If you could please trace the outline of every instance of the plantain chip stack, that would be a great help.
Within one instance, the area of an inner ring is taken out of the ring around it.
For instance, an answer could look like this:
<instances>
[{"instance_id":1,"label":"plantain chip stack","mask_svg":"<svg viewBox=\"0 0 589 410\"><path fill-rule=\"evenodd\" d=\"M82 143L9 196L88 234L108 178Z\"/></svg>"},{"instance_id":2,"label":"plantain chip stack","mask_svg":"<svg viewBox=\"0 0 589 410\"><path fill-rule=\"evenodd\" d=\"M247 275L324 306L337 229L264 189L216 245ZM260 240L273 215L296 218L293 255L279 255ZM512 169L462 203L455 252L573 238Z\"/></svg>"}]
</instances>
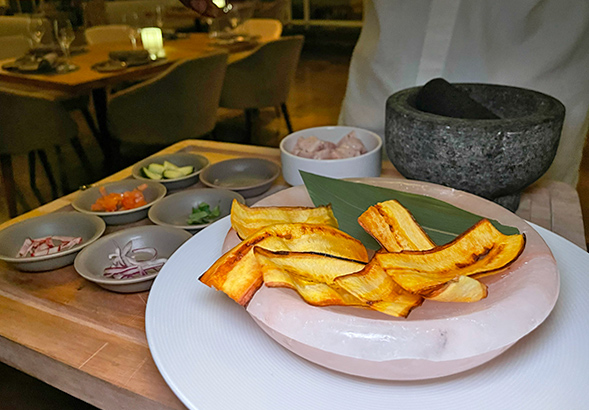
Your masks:
<instances>
[{"instance_id":1,"label":"plantain chip stack","mask_svg":"<svg viewBox=\"0 0 589 410\"><path fill-rule=\"evenodd\" d=\"M338 229L336 220L330 206L314 208L294 207L270 207L250 208L234 200L231 216L232 226L243 241L217 260L200 278L203 283L222 291L245 307L263 283L270 287L286 287L294 290L308 303L315 306L354 306L375 310L395 317L405 317L426 299L444 302L475 302L487 296L488 289L478 278L499 272L514 262L524 249L525 235L503 235L485 218L446 245L436 246L408 210L397 201L391 200L369 207L358 219L359 224L381 244L382 248L369 261L367 251L359 241Z\"/></svg>"}]
</instances>

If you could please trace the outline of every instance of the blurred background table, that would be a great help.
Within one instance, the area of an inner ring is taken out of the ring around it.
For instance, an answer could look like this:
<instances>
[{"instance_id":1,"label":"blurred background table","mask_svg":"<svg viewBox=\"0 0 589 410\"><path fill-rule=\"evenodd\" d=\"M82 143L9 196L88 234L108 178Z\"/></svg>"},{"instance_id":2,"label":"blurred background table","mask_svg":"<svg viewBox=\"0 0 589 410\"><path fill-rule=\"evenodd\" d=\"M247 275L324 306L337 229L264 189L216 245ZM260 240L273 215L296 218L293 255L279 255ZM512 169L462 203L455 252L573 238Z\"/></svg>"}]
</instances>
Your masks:
<instances>
[{"instance_id":1,"label":"blurred background table","mask_svg":"<svg viewBox=\"0 0 589 410\"><path fill-rule=\"evenodd\" d=\"M80 68L74 71L64 74L26 74L0 69L0 85L8 85L12 87L17 87L30 92L56 93L63 100L63 93L73 97L91 94L99 134L97 138L108 162L112 156L112 145L109 139L107 120L107 101L109 88L125 82L137 82L154 76L162 72L175 62L185 59L193 58L217 52L229 52L228 63L236 62L252 54L262 43L253 43L247 47L241 47L235 48L214 46L206 33L193 33L184 38L164 42L165 58L152 63L106 73L97 71L91 68L95 64L108 60L110 51L132 50L130 42L117 43L115 42L87 45L83 47L88 50L72 56L71 62ZM0 61L0 66L11 59L4 61Z\"/></svg>"},{"instance_id":2,"label":"blurred background table","mask_svg":"<svg viewBox=\"0 0 589 410\"><path fill-rule=\"evenodd\" d=\"M149 292L133 294L114 294L86 281L77 274L72 266L40 274L26 274L13 270L2 262L0 271L0 361L35 377L82 400L104 409L185 409L183 405L169 388L155 366L149 350L145 334L145 308ZM583 223L578 196L575 190L566 184L546 181L535 184L523 193L519 215L562 236L585 250ZM193 151L205 156L213 163L236 157L261 157L280 163L279 149L273 148L195 140L188 140L170 146L161 152ZM71 210L70 205L76 194L72 193L0 225L2 229L18 221L61 210ZM403 178L386 160L383 164L382 177ZM103 180L98 184L130 177L132 168L127 168ZM280 176L268 194L288 187Z\"/></svg>"}]
</instances>

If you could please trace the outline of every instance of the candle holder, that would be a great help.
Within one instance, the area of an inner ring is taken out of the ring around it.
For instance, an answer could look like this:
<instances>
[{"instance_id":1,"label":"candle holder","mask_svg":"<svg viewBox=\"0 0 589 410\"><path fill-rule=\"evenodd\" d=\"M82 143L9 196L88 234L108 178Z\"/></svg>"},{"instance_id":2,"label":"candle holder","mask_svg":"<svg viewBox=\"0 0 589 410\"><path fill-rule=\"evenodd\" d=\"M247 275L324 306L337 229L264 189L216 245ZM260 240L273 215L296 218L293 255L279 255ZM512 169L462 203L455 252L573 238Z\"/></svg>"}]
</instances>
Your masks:
<instances>
[{"instance_id":1,"label":"candle holder","mask_svg":"<svg viewBox=\"0 0 589 410\"><path fill-rule=\"evenodd\" d=\"M151 58L154 60L165 57L165 52L163 48L163 41L162 30L157 27L149 27L141 29L141 37L143 48L149 52Z\"/></svg>"}]
</instances>

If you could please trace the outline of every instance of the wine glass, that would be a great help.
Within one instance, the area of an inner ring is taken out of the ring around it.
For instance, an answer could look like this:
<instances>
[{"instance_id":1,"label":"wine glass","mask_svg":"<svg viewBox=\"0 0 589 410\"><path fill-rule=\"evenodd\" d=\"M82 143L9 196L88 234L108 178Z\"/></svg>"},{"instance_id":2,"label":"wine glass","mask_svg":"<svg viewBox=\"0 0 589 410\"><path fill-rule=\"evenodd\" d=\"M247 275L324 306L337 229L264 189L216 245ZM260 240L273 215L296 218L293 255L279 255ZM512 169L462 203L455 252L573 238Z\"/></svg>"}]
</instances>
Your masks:
<instances>
[{"instance_id":1,"label":"wine glass","mask_svg":"<svg viewBox=\"0 0 589 410\"><path fill-rule=\"evenodd\" d=\"M157 5L155 11L155 21L156 27L158 27L163 30L164 20L164 11L163 6L159 5Z\"/></svg>"},{"instance_id":2,"label":"wine glass","mask_svg":"<svg viewBox=\"0 0 589 410\"><path fill-rule=\"evenodd\" d=\"M64 20L54 20L54 27L56 38L65 57L65 66L60 70L70 71L76 68L70 61L70 44L74 41L75 37L75 33L72 26L71 21L66 19Z\"/></svg>"},{"instance_id":3,"label":"wine glass","mask_svg":"<svg viewBox=\"0 0 589 410\"><path fill-rule=\"evenodd\" d=\"M28 32L33 42L33 48L38 48L40 44L45 33L46 28L43 19L39 17L30 17L28 24Z\"/></svg>"},{"instance_id":4,"label":"wine glass","mask_svg":"<svg viewBox=\"0 0 589 410\"><path fill-rule=\"evenodd\" d=\"M128 34L129 38L131 41L133 49L137 49L137 43L140 36L140 24L139 17L137 13L130 13L123 16L124 23L130 27Z\"/></svg>"}]
</instances>

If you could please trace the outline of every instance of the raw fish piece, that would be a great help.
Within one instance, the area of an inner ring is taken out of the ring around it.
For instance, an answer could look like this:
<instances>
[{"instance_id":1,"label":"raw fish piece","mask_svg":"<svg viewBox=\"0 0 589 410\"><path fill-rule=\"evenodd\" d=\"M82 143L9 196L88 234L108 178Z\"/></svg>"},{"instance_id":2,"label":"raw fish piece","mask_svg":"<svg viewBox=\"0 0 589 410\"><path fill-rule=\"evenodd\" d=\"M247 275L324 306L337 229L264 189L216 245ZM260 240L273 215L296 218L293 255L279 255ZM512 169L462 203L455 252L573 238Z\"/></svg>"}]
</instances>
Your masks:
<instances>
[{"instance_id":1,"label":"raw fish piece","mask_svg":"<svg viewBox=\"0 0 589 410\"><path fill-rule=\"evenodd\" d=\"M354 131L352 131L341 139L337 144L319 139L315 136L305 137L299 137L292 151L293 154L304 158L321 159L338 159L349 158L361 155L367 152L367 151L361 140L358 139Z\"/></svg>"},{"instance_id":2,"label":"raw fish piece","mask_svg":"<svg viewBox=\"0 0 589 410\"><path fill-rule=\"evenodd\" d=\"M356 131L352 131L345 136L338 142L337 147L338 148L349 150L353 152L359 153L353 156L355 156L363 154L367 152L366 148L360 139L356 135Z\"/></svg>"},{"instance_id":3,"label":"raw fish piece","mask_svg":"<svg viewBox=\"0 0 589 410\"><path fill-rule=\"evenodd\" d=\"M314 136L308 137L302 137L298 139L296 144L293 150L293 154L299 156L307 158L314 158L317 153L321 151L328 150L330 153L334 147L335 149L335 144L333 143L321 140Z\"/></svg>"}]
</instances>

